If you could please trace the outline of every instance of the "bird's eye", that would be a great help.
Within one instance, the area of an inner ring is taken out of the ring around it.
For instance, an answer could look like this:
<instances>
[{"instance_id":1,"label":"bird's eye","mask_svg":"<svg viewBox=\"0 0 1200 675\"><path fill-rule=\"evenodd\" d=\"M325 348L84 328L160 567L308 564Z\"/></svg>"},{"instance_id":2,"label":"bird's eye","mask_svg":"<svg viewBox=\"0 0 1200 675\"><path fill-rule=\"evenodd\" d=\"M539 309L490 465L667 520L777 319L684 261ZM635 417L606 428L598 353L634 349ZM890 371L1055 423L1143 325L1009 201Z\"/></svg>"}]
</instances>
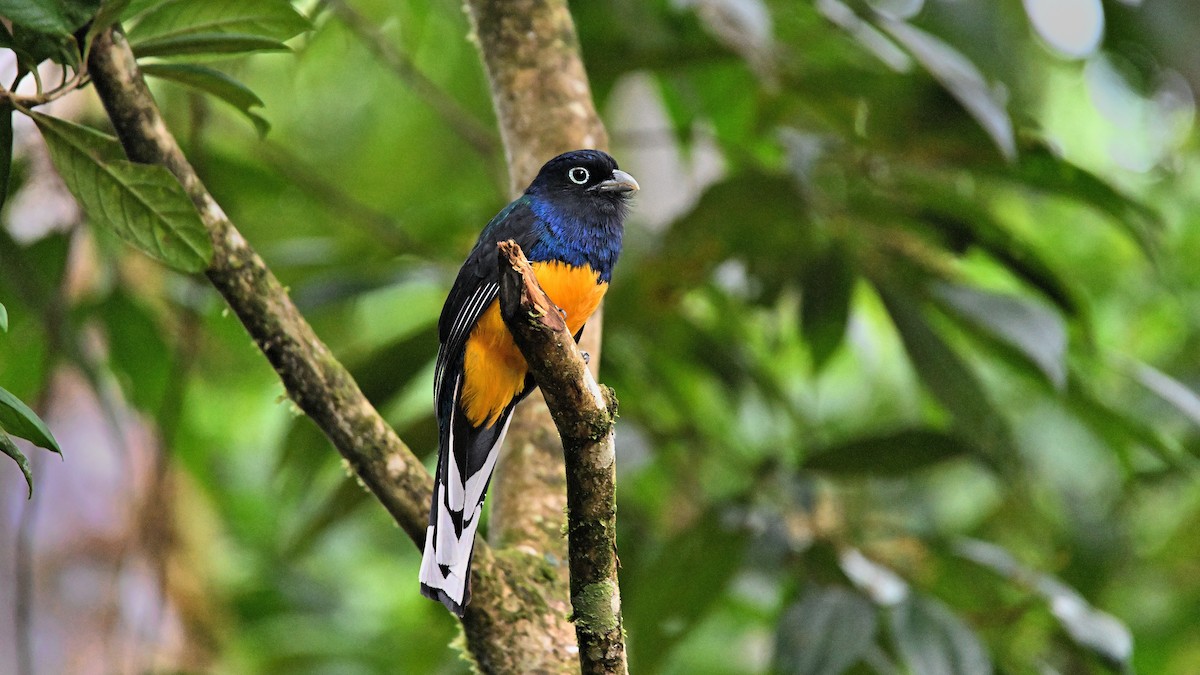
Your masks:
<instances>
[{"instance_id":1,"label":"bird's eye","mask_svg":"<svg viewBox=\"0 0 1200 675\"><path fill-rule=\"evenodd\" d=\"M568 177L574 184L583 185L588 181L590 175L588 169L581 167L574 167L568 171Z\"/></svg>"}]
</instances>

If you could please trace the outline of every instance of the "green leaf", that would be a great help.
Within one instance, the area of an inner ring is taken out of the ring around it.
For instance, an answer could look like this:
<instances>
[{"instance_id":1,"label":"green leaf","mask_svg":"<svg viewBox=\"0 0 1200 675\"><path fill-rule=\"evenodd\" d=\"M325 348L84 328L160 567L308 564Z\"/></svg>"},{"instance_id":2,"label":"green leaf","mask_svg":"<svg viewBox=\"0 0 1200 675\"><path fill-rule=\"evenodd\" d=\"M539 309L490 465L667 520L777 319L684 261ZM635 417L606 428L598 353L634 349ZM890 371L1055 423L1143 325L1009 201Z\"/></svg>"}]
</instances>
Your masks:
<instances>
[{"instance_id":1,"label":"green leaf","mask_svg":"<svg viewBox=\"0 0 1200 675\"><path fill-rule=\"evenodd\" d=\"M12 167L13 133L12 108L5 105L0 105L0 209L2 209L7 197Z\"/></svg>"},{"instance_id":2,"label":"green leaf","mask_svg":"<svg viewBox=\"0 0 1200 675\"><path fill-rule=\"evenodd\" d=\"M26 70L31 70L44 61L51 60L59 64L76 67L80 60L79 48L71 34L45 33L14 24L11 36L12 48L18 57L18 61Z\"/></svg>"},{"instance_id":3,"label":"green leaf","mask_svg":"<svg viewBox=\"0 0 1200 675\"><path fill-rule=\"evenodd\" d=\"M8 328L8 314L6 309L2 302L0 305L0 331L7 332Z\"/></svg>"},{"instance_id":4,"label":"green leaf","mask_svg":"<svg viewBox=\"0 0 1200 675\"><path fill-rule=\"evenodd\" d=\"M237 109L253 123L260 136L265 136L269 128L269 123L249 108L262 106L264 102L245 85L217 70L203 66L193 64L151 63L141 65L141 69L144 74L175 82L199 91L210 94L228 103Z\"/></svg>"},{"instance_id":5,"label":"green leaf","mask_svg":"<svg viewBox=\"0 0 1200 675\"><path fill-rule=\"evenodd\" d=\"M1046 144L1039 142L1022 148L1020 161L1013 166L1005 168L1003 175L1024 185L1059 194L1089 205L1112 217L1141 248L1147 256L1153 256L1157 246L1157 236L1162 227L1161 217L1154 209L1122 193L1103 179L1055 154Z\"/></svg>"},{"instance_id":6,"label":"green leaf","mask_svg":"<svg viewBox=\"0 0 1200 675\"><path fill-rule=\"evenodd\" d=\"M973 434L972 439L992 460L1011 456L1012 439L1007 423L999 414L977 377L961 358L931 327L911 300L899 293L876 286L896 327L906 350L921 380L943 406L954 414L958 428Z\"/></svg>"},{"instance_id":7,"label":"green leaf","mask_svg":"<svg viewBox=\"0 0 1200 675\"><path fill-rule=\"evenodd\" d=\"M840 345L845 334L855 282L857 275L850 259L840 247L833 246L809 266L802 279L801 329L804 336L811 348L815 371L819 372Z\"/></svg>"},{"instance_id":8,"label":"green leaf","mask_svg":"<svg viewBox=\"0 0 1200 675\"><path fill-rule=\"evenodd\" d=\"M806 590L800 601L787 609L779 619L776 637L775 671L792 675L838 675L857 663L874 641L877 627L877 611L870 601L858 594L845 588L812 584Z\"/></svg>"},{"instance_id":9,"label":"green leaf","mask_svg":"<svg viewBox=\"0 0 1200 675\"><path fill-rule=\"evenodd\" d=\"M990 338L1010 347L1039 370L1052 385L1060 391L1065 388L1067 376L1066 354L1067 344L1067 330L1061 316L1049 308L1025 298L988 292L966 286L939 282L931 288L934 300L951 315Z\"/></svg>"},{"instance_id":10,"label":"green leaf","mask_svg":"<svg viewBox=\"0 0 1200 675\"><path fill-rule=\"evenodd\" d=\"M950 237L978 247L1000 263L1014 275L1022 279L1060 307L1067 314L1073 316L1084 312L1086 308L1079 298L1079 293L1065 276L1059 273L1037 248L1012 232L1008 226L975 201L946 190L940 182L925 180L914 180L906 189L919 191L922 201L915 213L922 221L944 232Z\"/></svg>"},{"instance_id":11,"label":"green leaf","mask_svg":"<svg viewBox=\"0 0 1200 675\"><path fill-rule=\"evenodd\" d=\"M892 635L897 651L908 667L909 672L925 675L952 675L963 673L986 675L992 672L992 664L984 647L975 632L937 599L913 594L904 602L892 609L889 615Z\"/></svg>"},{"instance_id":12,"label":"green leaf","mask_svg":"<svg viewBox=\"0 0 1200 675\"><path fill-rule=\"evenodd\" d=\"M1148 364L1140 362L1136 362L1131 365L1131 373L1138 383L1159 398L1173 407L1195 425L1200 426L1200 395L1185 384Z\"/></svg>"},{"instance_id":13,"label":"green leaf","mask_svg":"<svg viewBox=\"0 0 1200 675\"><path fill-rule=\"evenodd\" d=\"M912 55L969 113L992 139L1005 158L1011 160L1016 158L1016 143L1011 119L1000 97L986 81L976 66L960 52L936 37L902 21L883 19L880 24L894 39L905 47Z\"/></svg>"},{"instance_id":14,"label":"green leaf","mask_svg":"<svg viewBox=\"0 0 1200 675\"><path fill-rule=\"evenodd\" d=\"M241 34L199 33L152 39L132 46L133 50L138 58L149 57L161 57L202 54L231 54L264 51L288 51L288 46L277 40L260 36Z\"/></svg>"},{"instance_id":15,"label":"green leaf","mask_svg":"<svg viewBox=\"0 0 1200 675\"><path fill-rule=\"evenodd\" d=\"M12 21L13 24L41 33L54 35L69 36L95 14L100 5L100 0L0 0L0 15Z\"/></svg>"},{"instance_id":16,"label":"green leaf","mask_svg":"<svg viewBox=\"0 0 1200 675\"><path fill-rule=\"evenodd\" d=\"M31 498L33 494L33 483L31 467L27 458L21 453L12 440L4 431L0 426L0 451L13 459L17 464L25 478L28 488L28 498Z\"/></svg>"},{"instance_id":17,"label":"green leaf","mask_svg":"<svg viewBox=\"0 0 1200 675\"><path fill-rule=\"evenodd\" d=\"M1019 586L1030 587L1046 600L1052 613L1075 643L1101 657L1111 666L1124 672L1131 664L1133 653L1133 637L1128 627L1115 617L1092 606L1075 590L1054 577L1037 571L1019 562L1003 547L984 541L967 539L957 543L954 548L958 555L999 574Z\"/></svg>"},{"instance_id":18,"label":"green leaf","mask_svg":"<svg viewBox=\"0 0 1200 675\"><path fill-rule=\"evenodd\" d=\"M971 455L976 450L970 443L950 433L928 428L910 428L887 434L857 439L817 451L803 463L804 468L809 470L842 475L862 475L895 476L906 475L955 458Z\"/></svg>"},{"instance_id":19,"label":"green leaf","mask_svg":"<svg viewBox=\"0 0 1200 675\"><path fill-rule=\"evenodd\" d=\"M276 42L286 40L311 28L310 22L296 11L287 0L173 0L162 4L145 14L129 32L130 43L135 47L151 39L162 40L190 35L240 35L271 39Z\"/></svg>"},{"instance_id":20,"label":"green leaf","mask_svg":"<svg viewBox=\"0 0 1200 675\"><path fill-rule=\"evenodd\" d=\"M43 134L56 169L91 221L109 226L121 237L148 255L174 268L188 272L199 272L206 268L213 254L207 231L190 199L174 176L164 167L128 162L115 139L85 127L34 112L32 116Z\"/></svg>"},{"instance_id":21,"label":"green leaf","mask_svg":"<svg viewBox=\"0 0 1200 675\"><path fill-rule=\"evenodd\" d=\"M40 447L61 454L61 450L47 427L40 417L14 395L0 387L0 428L15 436L25 439Z\"/></svg>"}]
</instances>

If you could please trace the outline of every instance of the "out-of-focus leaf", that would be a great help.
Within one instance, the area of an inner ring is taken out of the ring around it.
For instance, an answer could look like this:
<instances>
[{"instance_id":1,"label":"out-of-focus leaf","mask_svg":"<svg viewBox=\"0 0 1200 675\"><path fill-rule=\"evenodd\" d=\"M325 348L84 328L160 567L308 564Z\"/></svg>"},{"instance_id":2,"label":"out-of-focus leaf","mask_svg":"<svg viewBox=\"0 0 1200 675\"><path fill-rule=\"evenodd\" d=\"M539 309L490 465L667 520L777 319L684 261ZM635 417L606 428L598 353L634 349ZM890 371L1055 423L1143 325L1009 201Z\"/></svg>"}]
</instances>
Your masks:
<instances>
[{"instance_id":1,"label":"out-of-focus leaf","mask_svg":"<svg viewBox=\"0 0 1200 675\"><path fill-rule=\"evenodd\" d=\"M217 70L203 66L192 64L158 63L141 64L141 69L144 74L172 81L214 96L233 106L251 121L262 138L270 129L269 123L261 116L250 109L263 106L263 102L254 92L240 82Z\"/></svg>"},{"instance_id":2,"label":"out-of-focus leaf","mask_svg":"<svg viewBox=\"0 0 1200 675\"><path fill-rule=\"evenodd\" d=\"M1039 250L1014 233L988 210L974 201L942 188L939 184L920 179L908 189L919 191L922 202L913 209L920 220L944 232L951 239L962 242L964 246L974 245L1005 266L1010 272L1042 293L1069 315L1074 316L1085 311L1078 292L1069 279L1052 265Z\"/></svg>"},{"instance_id":3,"label":"out-of-focus leaf","mask_svg":"<svg viewBox=\"0 0 1200 675\"><path fill-rule=\"evenodd\" d=\"M164 167L128 162L115 139L88 128L34 112L32 116L42 133L55 167L92 222L110 227L121 237L148 255L174 268L189 272L199 272L206 268L212 256L212 247L206 230L193 204L176 178Z\"/></svg>"},{"instance_id":4,"label":"out-of-focus leaf","mask_svg":"<svg viewBox=\"0 0 1200 675\"><path fill-rule=\"evenodd\" d=\"M1014 166L1004 168L1001 175L1025 185L1064 196L1092 206L1115 219L1148 256L1153 256L1157 245L1157 236L1162 224L1161 217L1154 209L1122 193L1105 180L1057 155L1046 144L1038 142L1022 148L1020 159Z\"/></svg>"},{"instance_id":5,"label":"out-of-focus leaf","mask_svg":"<svg viewBox=\"0 0 1200 675\"><path fill-rule=\"evenodd\" d=\"M992 665L984 646L973 630L940 601L934 598L913 594L905 602L892 609L889 615L893 639L897 650L910 672L925 675L956 675L968 673L975 675L989 675L992 671Z\"/></svg>"},{"instance_id":6,"label":"out-of-focus leaf","mask_svg":"<svg viewBox=\"0 0 1200 675\"><path fill-rule=\"evenodd\" d=\"M1174 378L1148 364L1139 362L1133 365L1132 372L1135 379L1144 387L1161 399L1175 408L1194 424L1200 426L1200 396L1191 388Z\"/></svg>"},{"instance_id":7,"label":"out-of-focus leaf","mask_svg":"<svg viewBox=\"0 0 1200 675\"><path fill-rule=\"evenodd\" d=\"M701 284L717 263L730 260L742 262L753 282L761 284L764 296L771 298L787 283L795 280L798 267L795 256L813 250L812 231L801 195L797 192L794 180L787 176L745 171L730 179L711 186L702 196L694 209L674 223L663 241L664 260L655 262L647 271L660 270L652 297L663 297L666 290L679 291L692 289ZM780 251L794 252L789 256L779 256Z\"/></svg>"},{"instance_id":8,"label":"out-of-focus leaf","mask_svg":"<svg viewBox=\"0 0 1200 675\"><path fill-rule=\"evenodd\" d=\"M942 462L972 454L975 450L970 444L955 435L934 429L912 428L881 435L854 439L842 444L817 450L805 460L804 467L809 470L840 475L851 475L900 476L916 472Z\"/></svg>"},{"instance_id":9,"label":"out-of-focus leaf","mask_svg":"<svg viewBox=\"0 0 1200 675\"><path fill-rule=\"evenodd\" d=\"M132 46L134 52L138 58L149 57L162 57L203 54L232 54L265 51L287 51L288 47L281 41L266 37L244 34L206 33L189 34L149 39Z\"/></svg>"},{"instance_id":10,"label":"out-of-focus leaf","mask_svg":"<svg viewBox=\"0 0 1200 675\"><path fill-rule=\"evenodd\" d=\"M879 287L880 295L920 378L942 405L954 414L958 426L963 432L972 434L973 444L983 450L988 457L995 460L1008 455L1006 451L1012 448L1011 434L1006 422L995 408L977 377L960 357L934 330L927 322L916 305L901 294Z\"/></svg>"},{"instance_id":11,"label":"out-of-focus leaf","mask_svg":"<svg viewBox=\"0 0 1200 675\"><path fill-rule=\"evenodd\" d=\"M1032 588L1048 602L1051 612L1074 641L1079 645L1095 653L1115 668L1124 669L1130 667L1133 654L1133 637L1128 627L1115 617L1092 606L1075 590L1054 577L1034 570L1020 563L1004 548L988 542L967 539L956 543L955 552L962 557L994 571L1020 586Z\"/></svg>"},{"instance_id":12,"label":"out-of-focus leaf","mask_svg":"<svg viewBox=\"0 0 1200 675\"><path fill-rule=\"evenodd\" d=\"M38 446L52 451L61 455L61 449L48 428L39 416L14 395L0 386L0 428L15 436L25 439Z\"/></svg>"},{"instance_id":13,"label":"out-of-focus leaf","mask_svg":"<svg viewBox=\"0 0 1200 675\"><path fill-rule=\"evenodd\" d=\"M152 40L160 42L189 35L239 35L269 38L277 42L286 40L311 28L311 24L285 0L172 0L162 4L145 14L129 32L129 38L136 51L137 46Z\"/></svg>"},{"instance_id":14,"label":"out-of-focus leaf","mask_svg":"<svg viewBox=\"0 0 1200 675\"><path fill-rule=\"evenodd\" d=\"M850 581L876 604L885 607L893 607L904 601L910 594L909 584L895 572L883 565L868 558L857 549L852 547L845 547L838 554L838 563L842 571Z\"/></svg>"},{"instance_id":15,"label":"out-of-focus leaf","mask_svg":"<svg viewBox=\"0 0 1200 675\"><path fill-rule=\"evenodd\" d=\"M631 634L640 636L638 640L630 643L631 659L638 671L654 672L674 647L722 595L722 591L739 569L748 538L745 532L727 527L716 510L703 515L691 526L666 542L658 555L641 568L624 570L622 579L624 616ZM682 584L668 582L686 578L689 582Z\"/></svg>"},{"instance_id":16,"label":"out-of-focus leaf","mask_svg":"<svg viewBox=\"0 0 1200 675\"><path fill-rule=\"evenodd\" d=\"M840 345L844 337L855 283L857 276L850 258L838 247L834 246L807 268L802 280L801 326L803 335L811 347L815 371L819 372Z\"/></svg>"},{"instance_id":17,"label":"out-of-focus leaf","mask_svg":"<svg viewBox=\"0 0 1200 675\"><path fill-rule=\"evenodd\" d=\"M881 18L880 24L892 37L909 50L915 59L958 100L988 134L1006 159L1013 160L1016 156L1016 145L1012 122L1003 102L973 63L962 54L946 43L906 22Z\"/></svg>"},{"instance_id":18,"label":"out-of-focus leaf","mask_svg":"<svg viewBox=\"0 0 1200 675\"><path fill-rule=\"evenodd\" d=\"M1120 407L1104 401L1092 390L1086 377L1073 372L1069 374L1066 402L1073 414L1098 434L1113 447L1119 449L1131 444L1143 447L1169 465L1177 465L1180 459L1180 449L1160 430L1144 422Z\"/></svg>"},{"instance_id":19,"label":"out-of-focus leaf","mask_svg":"<svg viewBox=\"0 0 1200 675\"><path fill-rule=\"evenodd\" d=\"M847 32L864 48L894 71L902 73L908 73L912 67L912 59L889 38L856 14L849 6L838 0L817 0L815 7L823 16Z\"/></svg>"},{"instance_id":20,"label":"out-of-focus leaf","mask_svg":"<svg viewBox=\"0 0 1200 675\"><path fill-rule=\"evenodd\" d=\"M933 298L950 314L986 335L1012 348L1038 369L1055 388L1061 390L1065 387L1067 374L1066 362L1067 336L1066 327L1061 317L1053 311L1026 298L989 292L961 285L939 282L931 287Z\"/></svg>"},{"instance_id":21,"label":"out-of-focus leaf","mask_svg":"<svg viewBox=\"0 0 1200 675\"><path fill-rule=\"evenodd\" d=\"M8 315L6 307L0 302L0 331L7 332L8 328Z\"/></svg>"},{"instance_id":22,"label":"out-of-focus leaf","mask_svg":"<svg viewBox=\"0 0 1200 675\"><path fill-rule=\"evenodd\" d=\"M31 467L28 459L16 446L10 437L6 434L2 425L0 425L0 452L7 455L16 462L27 483L28 489L28 493L27 498L32 498L33 492L33 483Z\"/></svg>"},{"instance_id":23,"label":"out-of-focus leaf","mask_svg":"<svg viewBox=\"0 0 1200 675\"><path fill-rule=\"evenodd\" d=\"M85 23L94 14L100 5L100 0L0 0L0 15L10 20L14 24L40 33L67 36Z\"/></svg>"},{"instance_id":24,"label":"out-of-focus leaf","mask_svg":"<svg viewBox=\"0 0 1200 675\"><path fill-rule=\"evenodd\" d=\"M775 668L777 672L792 675L838 675L858 662L875 639L877 624L877 610L872 603L857 593L841 587L809 584L799 602L784 611L779 621L776 634Z\"/></svg>"}]
</instances>

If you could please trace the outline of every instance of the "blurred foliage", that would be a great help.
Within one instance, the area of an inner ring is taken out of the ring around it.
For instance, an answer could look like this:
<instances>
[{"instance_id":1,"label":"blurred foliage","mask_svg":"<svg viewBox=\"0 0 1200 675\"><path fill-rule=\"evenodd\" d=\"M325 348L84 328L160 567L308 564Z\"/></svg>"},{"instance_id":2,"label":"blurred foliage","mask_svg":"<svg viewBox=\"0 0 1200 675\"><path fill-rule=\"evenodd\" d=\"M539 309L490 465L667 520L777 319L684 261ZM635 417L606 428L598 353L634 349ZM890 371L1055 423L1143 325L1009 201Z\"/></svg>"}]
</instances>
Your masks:
<instances>
[{"instance_id":1,"label":"blurred foliage","mask_svg":"<svg viewBox=\"0 0 1200 675\"><path fill-rule=\"evenodd\" d=\"M1200 288L1200 166L1193 120L1200 75L1192 56L1200 12L1192 2L1077 2L1071 23L1040 24L1021 2L965 3L946 0L619 0L572 3L596 99L608 114L615 155L644 185L607 306L602 377L622 398L618 443L622 594L634 672L696 673L1193 672L1200 661L1200 589L1194 575L1200 537L1187 526L1198 516ZM125 20L173 129L219 202L291 290L303 310L404 439L430 462L436 439L429 400L437 312L459 262L483 224L506 200L502 158L455 130L464 121L491 123L487 86L457 1L317 3L172 1L129 4ZM319 432L284 401L273 373L213 292L114 243L110 231L68 229L0 248L0 267L20 264L30 275L0 274L0 297L12 314L2 350L0 382L27 401L44 387L53 359L74 360L82 332L105 344L100 368L160 430L177 471L193 486L178 517L212 535L195 558L225 619L216 659L229 672L458 672L467 668L450 647L456 624L416 592L417 552L351 480ZM70 257L91 256L90 281L74 291L66 314L44 294L62 286ZM10 189L16 194L33 180L18 156ZM230 57L229 52L281 50L294 53ZM382 59L381 40L400 56Z\"/></svg>"}]
</instances>

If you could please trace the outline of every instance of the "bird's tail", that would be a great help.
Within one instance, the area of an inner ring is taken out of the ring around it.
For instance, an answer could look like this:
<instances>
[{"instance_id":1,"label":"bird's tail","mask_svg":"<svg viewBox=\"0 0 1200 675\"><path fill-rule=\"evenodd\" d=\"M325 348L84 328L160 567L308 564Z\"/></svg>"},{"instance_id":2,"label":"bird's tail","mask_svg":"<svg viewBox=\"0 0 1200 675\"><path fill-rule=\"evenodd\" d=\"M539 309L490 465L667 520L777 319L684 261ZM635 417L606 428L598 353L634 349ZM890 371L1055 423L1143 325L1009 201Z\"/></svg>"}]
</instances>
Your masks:
<instances>
[{"instance_id":1,"label":"bird's tail","mask_svg":"<svg viewBox=\"0 0 1200 675\"><path fill-rule=\"evenodd\" d=\"M486 492L511 416L516 399L492 426L475 428L470 425L457 402L453 406L446 433L442 433L435 482L434 492L419 578L422 594L443 604L458 617L462 616L471 596L470 568L475 536Z\"/></svg>"}]
</instances>

